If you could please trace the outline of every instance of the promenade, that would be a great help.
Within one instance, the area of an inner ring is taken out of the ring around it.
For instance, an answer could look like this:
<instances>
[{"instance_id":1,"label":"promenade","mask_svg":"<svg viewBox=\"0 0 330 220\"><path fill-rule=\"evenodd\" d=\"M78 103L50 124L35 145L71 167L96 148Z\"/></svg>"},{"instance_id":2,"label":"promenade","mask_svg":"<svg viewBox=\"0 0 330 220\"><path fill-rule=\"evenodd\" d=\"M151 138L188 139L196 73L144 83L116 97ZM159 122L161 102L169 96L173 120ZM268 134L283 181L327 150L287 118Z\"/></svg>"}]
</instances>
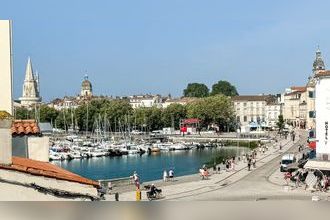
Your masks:
<instances>
[{"instance_id":1,"label":"promenade","mask_svg":"<svg viewBox=\"0 0 330 220\"><path fill-rule=\"evenodd\" d=\"M258 152L257 159L257 167L251 171L248 171L246 162L238 161L234 171L228 171L222 170L220 174L212 174L208 180L201 180L198 174L176 178L175 182L167 182L157 181L153 182L156 186L162 188L164 197L162 201L195 200L251 200L274 199L310 199L315 194L300 189L292 190L288 190L288 187L284 187L285 183L283 179L283 174L279 172L279 163L282 155L287 152L296 152L298 144L306 144L305 132L300 132L302 139L298 139L294 142L288 139L279 141L274 147L272 146L263 154ZM120 201L135 201L135 196L134 185L127 191L121 192L119 197ZM106 200L114 200L114 195L107 195ZM142 200L146 200L146 193L142 190ZM281 151L279 148L279 143L283 146ZM324 197L328 195L324 193L319 195Z\"/></svg>"}]
</instances>

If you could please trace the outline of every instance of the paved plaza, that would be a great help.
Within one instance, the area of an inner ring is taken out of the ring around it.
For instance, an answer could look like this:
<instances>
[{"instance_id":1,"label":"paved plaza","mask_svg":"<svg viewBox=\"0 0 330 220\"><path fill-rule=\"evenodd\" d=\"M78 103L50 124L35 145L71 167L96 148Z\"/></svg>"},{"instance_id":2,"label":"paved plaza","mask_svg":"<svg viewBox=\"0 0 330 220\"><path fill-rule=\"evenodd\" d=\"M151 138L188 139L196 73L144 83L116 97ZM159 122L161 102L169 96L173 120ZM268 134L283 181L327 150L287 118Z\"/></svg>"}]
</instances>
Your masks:
<instances>
[{"instance_id":1,"label":"paved plaza","mask_svg":"<svg viewBox=\"0 0 330 220\"><path fill-rule=\"evenodd\" d=\"M179 177L173 182L164 183L160 181L154 181L155 185L163 190L164 197L161 201L196 201L200 200L205 201L235 201L258 200L311 200L313 196L318 196L323 200L328 200L329 193L304 191L304 187L296 188L293 185L288 187L283 178L283 173L279 173L279 163L283 154L287 152L297 152L298 144L306 144L306 138L302 132L299 139L294 142L288 139L270 146L268 150L263 154L258 152L257 159L257 167L248 172L246 161L238 161L234 171L228 171L222 170L220 174L212 173L208 180L201 180L199 174L181 177ZM135 201L135 196L134 185L119 194L120 201ZM114 195L107 195L106 200L114 200ZM146 192L142 190L142 200L146 200ZM279 148L279 143L283 146L281 150Z\"/></svg>"}]
</instances>

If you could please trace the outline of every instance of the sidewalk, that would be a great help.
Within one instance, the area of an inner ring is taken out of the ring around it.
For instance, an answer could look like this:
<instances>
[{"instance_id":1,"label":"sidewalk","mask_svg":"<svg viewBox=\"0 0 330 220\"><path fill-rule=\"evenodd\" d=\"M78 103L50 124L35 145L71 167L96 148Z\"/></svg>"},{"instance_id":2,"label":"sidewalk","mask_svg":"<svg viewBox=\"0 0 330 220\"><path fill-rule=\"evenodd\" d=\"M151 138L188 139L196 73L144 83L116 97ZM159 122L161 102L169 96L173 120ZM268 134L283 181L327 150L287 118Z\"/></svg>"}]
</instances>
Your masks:
<instances>
[{"instance_id":1,"label":"sidewalk","mask_svg":"<svg viewBox=\"0 0 330 220\"><path fill-rule=\"evenodd\" d=\"M168 182L163 185L155 183L156 186L160 186L163 191L164 200L175 200L184 198L188 198L192 199L200 194L219 189L237 181L248 175L252 171L248 171L247 164L240 160L235 167L235 171L226 172L225 170L222 170L220 174L212 174L208 180L201 180L198 174L177 178L177 182L169 183ZM292 147L294 143L289 140L282 140L278 143L276 143L276 147L269 147L268 151L263 154L258 152L257 159L257 169L268 162L275 158L280 154L286 151ZM135 191L128 191L120 194L119 199L121 201L135 201ZM106 195L106 200L114 200L114 195ZM145 191L142 191L142 200L146 200ZM281 151L279 149L279 144L282 144L283 147Z\"/></svg>"}]
</instances>

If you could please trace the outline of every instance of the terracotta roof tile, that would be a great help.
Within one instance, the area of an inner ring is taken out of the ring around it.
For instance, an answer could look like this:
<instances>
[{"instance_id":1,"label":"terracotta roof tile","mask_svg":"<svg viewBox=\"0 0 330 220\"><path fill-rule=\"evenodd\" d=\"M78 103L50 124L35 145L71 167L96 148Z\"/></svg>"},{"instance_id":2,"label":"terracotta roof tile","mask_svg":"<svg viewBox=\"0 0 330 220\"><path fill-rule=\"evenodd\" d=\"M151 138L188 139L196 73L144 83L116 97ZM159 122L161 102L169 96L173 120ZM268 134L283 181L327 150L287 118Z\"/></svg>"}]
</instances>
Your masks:
<instances>
[{"instance_id":1,"label":"terracotta roof tile","mask_svg":"<svg viewBox=\"0 0 330 220\"><path fill-rule=\"evenodd\" d=\"M321 70L323 71L318 71L315 75L316 77L329 76L330 76L330 70Z\"/></svg>"},{"instance_id":2,"label":"terracotta roof tile","mask_svg":"<svg viewBox=\"0 0 330 220\"><path fill-rule=\"evenodd\" d=\"M80 183L83 184L91 185L97 187L99 187L99 183L96 181L91 180L80 176L49 163L45 162L38 161L25 158L16 157L12 157L12 164L8 166L9 165L1 165L0 163L0 169L5 169L14 170L16 171L28 173L34 175L42 176L63 180Z\"/></svg>"},{"instance_id":3,"label":"terracotta roof tile","mask_svg":"<svg viewBox=\"0 0 330 220\"><path fill-rule=\"evenodd\" d=\"M38 126L38 125L35 120L15 120L14 122L13 120L11 131L12 131L12 135L36 135L40 134L40 129Z\"/></svg>"},{"instance_id":4,"label":"terracotta roof tile","mask_svg":"<svg viewBox=\"0 0 330 220\"><path fill-rule=\"evenodd\" d=\"M305 92L306 91L306 87L304 86L292 86L291 89L293 91Z\"/></svg>"}]
</instances>

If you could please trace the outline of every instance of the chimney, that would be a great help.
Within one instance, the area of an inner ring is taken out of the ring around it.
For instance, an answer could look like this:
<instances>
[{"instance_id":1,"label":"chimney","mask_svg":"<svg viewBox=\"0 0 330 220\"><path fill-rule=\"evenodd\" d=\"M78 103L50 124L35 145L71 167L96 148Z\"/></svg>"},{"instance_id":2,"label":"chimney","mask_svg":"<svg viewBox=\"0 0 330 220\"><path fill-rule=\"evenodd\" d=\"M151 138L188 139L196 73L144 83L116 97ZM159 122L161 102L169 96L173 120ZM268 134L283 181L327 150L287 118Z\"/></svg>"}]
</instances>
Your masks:
<instances>
[{"instance_id":1,"label":"chimney","mask_svg":"<svg viewBox=\"0 0 330 220\"><path fill-rule=\"evenodd\" d=\"M11 130L12 120L10 119L1 119L0 117L0 164L10 165L12 162L12 137Z\"/></svg>"}]
</instances>

